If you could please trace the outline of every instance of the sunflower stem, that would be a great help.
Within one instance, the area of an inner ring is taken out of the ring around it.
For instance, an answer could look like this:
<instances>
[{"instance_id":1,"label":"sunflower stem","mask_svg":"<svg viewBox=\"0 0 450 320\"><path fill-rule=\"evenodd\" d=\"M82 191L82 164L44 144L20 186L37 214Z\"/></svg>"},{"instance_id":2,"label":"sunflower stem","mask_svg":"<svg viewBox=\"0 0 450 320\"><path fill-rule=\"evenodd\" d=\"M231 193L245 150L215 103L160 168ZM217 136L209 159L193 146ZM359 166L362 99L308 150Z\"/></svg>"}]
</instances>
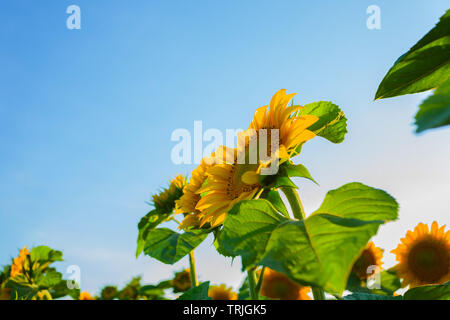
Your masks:
<instances>
[{"instance_id":1,"label":"sunflower stem","mask_svg":"<svg viewBox=\"0 0 450 320\"><path fill-rule=\"evenodd\" d=\"M295 188L290 188L286 187L281 189L286 196L289 203L294 216L296 219L301 220L305 219L305 213L299 194ZM312 287L312 291L314 300L325 300L325 295L323 289L319 287Z\"/></svg>"},{"instance_id":2,"label":"sunflower stem","mask_svg":"<svg viewBox=\"0 0 450 320\"><path fill-rule=\"evenodd\" d=\"M259 295L262 285L265 269L267 267L263 267L260 273L260 274L256 287L256 291L258 295Z\"/></svg>"},{"instance_id":3,"label":"sunflower stem","mask_svg":"<svg viewBox=\"0 0 450 320\"><path fill-rule=\"evenodd\" d=\"M250 296L251 300L259 300L259 295L257 291L256 290L255 270L254 268L249 270L248 271L248 280Z\"/></svg>"},{"instance_id":4,"label":"sunflower stem","mask_svg":"<svg viewBox=\"0 0 450 320\"><path fill-rule=\"evenodd\" d=\"M325 297L324 290L322 288L318 287L312 287L312 291L314 299L315 300L326 300Z\"/></svg>"},{"instance_id":5,"label":"sunflower stem","mask_svg":"<svg viewBox=\"0 0 450 320\"><path fill-rule=\"evenodd\" d=\"M294 216L296 219L301 220L305 218L305 212L299 195L296 189L294 188L288 187L285 187L281 188L282 191L286 196L289 203Z\"/></svg>"},{"instance_id":6,"label":"sunflower stem","mask_svg":"<svg viewBox=\"0 0 450 320\"><path fill-rule=\"evenodd\" d=\"M195 263L194 250L192 250L189 254L190 272L191 286L193 287L197 287L198 285L196 270Z\"/></svg>"}]
</instances>

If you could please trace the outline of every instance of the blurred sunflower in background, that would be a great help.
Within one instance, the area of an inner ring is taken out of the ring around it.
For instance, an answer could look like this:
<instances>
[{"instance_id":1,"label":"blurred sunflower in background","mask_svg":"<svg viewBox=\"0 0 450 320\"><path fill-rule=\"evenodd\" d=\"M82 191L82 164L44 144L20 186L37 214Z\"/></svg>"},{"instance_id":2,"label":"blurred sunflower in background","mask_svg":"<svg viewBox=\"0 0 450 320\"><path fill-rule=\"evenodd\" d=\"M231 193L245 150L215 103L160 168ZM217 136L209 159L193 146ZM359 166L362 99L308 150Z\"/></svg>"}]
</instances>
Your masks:
<instances>
[{"instance_id":1,"label":"blurred sunflower in background","mask_svg":"<svg viewBox=\"0 0 450 320\"><path fill-rule=\"evenodd\" d=\"M231 287L228 287L224 284L222 284L218 286L214 286L214 285L209 287L208 296L212 298L212 300L235 300L239 299L237 293L233 292Z\"/></svg>"},{"instance_id":2,"label":"blurred sunflower in background","mask_svg":"<svg viewBox=\"0 0 450 320\"><path fill-rule=\"evenodd\" d=\"M303 286L295 282L290 279L284 274L276 271L269 268L265 268L262 283L260 294L264 296L272 299L289 300L311 300L308 294L312 288Z\"/></svg>"},{"instance_id":3,"label":"blurred sunflower in background","mask_svg":"<svg viewBox=\"0 0 450 320\"><path fill-rule=\"evenodd\" d=\"M88 292L82 291L84 292L80 292L79 300L94 300L96 299L92 297L89 292Z\"/></svg>"},{"instance_id":4,"label":"blurred sunflower in background","mask_svg":"<svg viewBox=\"0 0 450 320\"><path fill-rule=\"evenodd\" d=\"M186 291L192 287L190 275L190 269L186 269L182 271L175 273L175 277L172 281L173 290L175 293L182 292Z\"/></svg>"},{"instance_id":5,"label":"blurred sunflower in background","mask_svg":"<svg viewBox=\"0 0 450 320\"><path fill-rule=\"evenodd\" d=\"M0 288L0 300L10 300L11 296L12 289L10 288Z\"/></svg>"},{"instance_id":6,"label":"blurred sunflower in background","mask_svg":"<svg viewBox=\"0 0 450 320\"><path fill-rule=\"evenodd\" d=\"M442 284L450 281L450 231L445 232L445 225L439 227L437 222L433 222L430 230L427 224L420 223L415 227L414 231L408 231L405 237L401 239L401 243L391 252L395 254L398 262L396 269L398 276L403 279L402 284L403 287L409 286L413 287L430 284Z\"/></svg>"},{"instance_id":7,"label":"blurred sunflower in background","mask_svg":"<svg viewBox=\"0 0 450 320\"><path fill-rule=\"evenodd\" d=\"M118 291L118 290L116 286L106 286L102 289L101 294L101 299L106 300L112 300L117 297Z\"/></svg>"},{"instance_id":8,"label":"blurred sunflower in background","mask_svg":"<svg viewBox=\"0 0 450 320\"><path fill-rule=\"evenodd\" d=\"M371 240L366 246L357 260L353 266L352 271L359 279L364 280L368 279L372 275L375 270L370 270L369 267L373 266L381 269L382 263L381 259L382 259L384 250L378 247L377 248Z\"/></svg>"}]
</instances>

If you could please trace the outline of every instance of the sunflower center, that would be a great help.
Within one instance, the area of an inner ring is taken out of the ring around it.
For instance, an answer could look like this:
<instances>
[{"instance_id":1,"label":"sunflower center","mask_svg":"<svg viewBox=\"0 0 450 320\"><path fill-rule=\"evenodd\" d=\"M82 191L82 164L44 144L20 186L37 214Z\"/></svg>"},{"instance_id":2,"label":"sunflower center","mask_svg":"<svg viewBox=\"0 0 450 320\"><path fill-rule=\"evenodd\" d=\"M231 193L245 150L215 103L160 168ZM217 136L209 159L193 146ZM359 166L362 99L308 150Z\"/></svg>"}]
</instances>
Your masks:
<instances>
[{"instance_id":1,"label":"sunflower center","mask_svg":"<svg viewBox=\"0 0 450 320\"><path fill-rule=\"evenodd\" d=\"M369 270L367 269L371 266L377 264L377 260L372 250L365 249L355 263L353 267L352 271L356 273L358 277L363 278L367 278L371 275Z\"/></svg>"},{"instance_id":2,"label":"sunflower center","mask_svg":"<svg viewBox=\"0 0 450 320\"><path fill-rule=\"evenodd\" d=\"M232 171L228 179L227 184L227 189L226 187L228 197L232 200L238 198L241 194L250 192L259 187L258 183L250 185L243 182L242 177L245 173L249 171L253 172L258 169L258 164L240 164L236 163L232 165L231 170Z\"/></svg>"},{"instance_id":3,"label":"sunflower center","mask_svg":"<svg viewBox=\"0 0 450 320\"><path fill-rule=\"evenodd\" d=\"M450 266L450 255L445 245L442 243L431 240L424 240L417 243L410 251L408 258L408 264L409 268L414 275L423 282L432 283L436 282L449 272Z\"/></svg>"}]
</instances>

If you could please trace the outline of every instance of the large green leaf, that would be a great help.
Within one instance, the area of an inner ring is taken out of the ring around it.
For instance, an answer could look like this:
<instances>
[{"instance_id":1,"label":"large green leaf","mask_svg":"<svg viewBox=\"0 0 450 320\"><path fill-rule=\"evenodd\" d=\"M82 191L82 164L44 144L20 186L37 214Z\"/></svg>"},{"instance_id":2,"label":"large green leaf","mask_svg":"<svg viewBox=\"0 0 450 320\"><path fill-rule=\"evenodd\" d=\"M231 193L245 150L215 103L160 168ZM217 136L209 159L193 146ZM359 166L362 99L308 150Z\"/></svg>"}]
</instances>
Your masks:
<instances>
[{"instance_id":1,"label":"large green leaf","mask_svg":"<svg viewBox=\"0 0 450 320\"><path fill-rule=\"evenodd\" d=\"M441 18L438 24L407 52L398 59L388 72L380 84L375 96L375 99L387 98L407 94L421 92L435 88L445 81L450 77L450 10L448 10Z\"/></svg>"},{"instance_id":2,"label":"large green leaf","mask_svg":"<svg viewBox=\"0 0 450 320\"><path fill-rule=\"evenodd\" d=\"M166 264L173 264L185 256L199 245L208 235L205 231L192 231L181 233L181 234L167 228L158 228L149 232L145 240L144 253Z\"/></svg>"},{"instance_id":3,"label":"large green leaf","mask_svg":"<svg viewBox=\"0 0 450 320\"><path fill-rule=\"evenodd\" d=\"M143 217L138 224L138 228L139 232L138 233L137 242L136 257L138 257L142 252L144 248L145 244L145 240L149 232L155 229L156 227L170 218L171 213L162 213L157 209L152 210Z\"/></svg>"},{"instance_id":4,"label":"large green leaf","mask_svg":"<svg viewBox=\"0 0 450 320\"><path fill-rule=\"evenodd\" d=\"M419 110L415 117L415 123L417 126L416 132L421 132L425 130L439 127L447 125L450 125L450 78L439 86L436 90L433 95L424 100L420 106L419 105Z\"/></svg>"},{"instance_id":5,"label":"large green leaf","mask_svg":"<svg viewBox=\"0 0 450 320\"><path fill-rule=\"evenodd\" d=\"M304 108L299 111L299 115L307 114L319 117L319 120L307 129L313 131L317 135L322 137L334 143L340 143L344 141L345 135L347 132L347 119L343 111L336 105L331 102L325 101L318 101L320 102L315 102L305 105Z\"/></svg>"},{"instance_id":6,"label":"large green leaf","mask_svg":"<svg viewBox=\"0 0 450 320\"><path fill-rule=\"evenodd\" d=\"M55 269L51 268L48 272L41 274L40 275L36 282L40 289L48 289L54 286L57 286L62 280L62 274L55 270Z\"/></svg>"},{"instance_id":7,"label":"large green leaf","mask_svg":"<svg viewBox=\"0 0 450 320\"><path fill-rule=\"evenodd\" d=\"M445 284L439 285L433 285L421 286L413 288L407 291L404 295L404 300L450 300L450 281Z\"/></svg>"},{"instance_id":8,"label":"large green leaf","mask_svg":"<svg viewBox=\"0 0 450 320\"><path fill-rule=\"evenodd\" d=\"M247 268L257 265L263 265L284 273L294 280L304 284L324 287L329 292L341 294L345 287L352 266L371 237L376 234L379 226L389 220L397 219L398 205L394 199L384 191L366 186L360 183L350 183L338 189L328 192L320 208L307 218L301 221L287 219L279 214L269 202L263 199L243 201L234 206L227 216L219 240L226 251L242 258L243 268Z\"/></svg>"},{"instance_id":9,"label":"large green leaf","mask_svg":"<svg viewBox=\"0 0 450 320\"><path fill-rule=\"evenodd\" d=\"M44 263L48 262L63 261L62 256L63 255L61 251L51 249L50 247L46 246L37 246L32 249L30 253L31 260L34 262Z\"/></svg>"},{"instance_id":10,"label":"large green leaf","mask_svg":"<svg viewBox=\"0 0 450 320\"><path fill-rule=\"evenodd\" d=\"M194 287L188 290L179 297L178 300L210 300L212 299L208 296L209 286L209 281L203 283L196 287Z\"/></svg>"}]
</instances>

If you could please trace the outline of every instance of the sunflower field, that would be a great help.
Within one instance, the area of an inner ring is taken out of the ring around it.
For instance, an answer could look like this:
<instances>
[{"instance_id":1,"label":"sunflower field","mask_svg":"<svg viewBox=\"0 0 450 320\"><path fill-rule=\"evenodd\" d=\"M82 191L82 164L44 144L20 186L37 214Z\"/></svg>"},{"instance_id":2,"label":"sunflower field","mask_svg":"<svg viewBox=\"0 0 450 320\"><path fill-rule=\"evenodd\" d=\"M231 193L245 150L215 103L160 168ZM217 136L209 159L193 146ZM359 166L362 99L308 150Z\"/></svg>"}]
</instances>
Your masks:
<instances>
[{"instance_id":1,"label":"sunflower field","mask_svg":"<svg viewBox=\"0 0 450 320\"><path fill-rule=\"evenodd\" d=\"M348 183L327 192L320 206L314 212L306 212L302 203L302 185L293 182L293 178L302 178L317 183L302 161L302 154L308 151L308 142L313 139L324 139L331 144L339 144L349 135L345 107L326 100L302 105L296 105L295 94L283 89L265 96L268 104L256 109L247 129L238 134L237 145L230 147L222 146L203 159L187 178L181 174L169 179L168 185L153 195L151 208L137 223L136 257L144 255L171 266L187 256L189 264L169 278L153 284L144 284L138 276L122 287L111 285L105 287L97 294L84 291L73 281L64 278L53 265L63 259L63 252L46 246L23 247L0 274L0 300L48 300L68 297L77 300L346 300L450 300L450 231L443 222L436 221L428 225L418 221L415 228L398 235L398 242L392 244L396 265L386 266L382 263L385 248L377 247L371 240L386 223L401 223L399 204L389 191L357 182ZM450 125L450 9L430 31L395 62L379 85L374 99L383 99L430 90L435 92L422 102L415 117L416 131L422 132L435 128ZM239 290L233 290L228 284L197 280L195 250L211 234L214 239L214 246L218 254L240 263L244 280Z\"/></svg>"}]
</instances>

